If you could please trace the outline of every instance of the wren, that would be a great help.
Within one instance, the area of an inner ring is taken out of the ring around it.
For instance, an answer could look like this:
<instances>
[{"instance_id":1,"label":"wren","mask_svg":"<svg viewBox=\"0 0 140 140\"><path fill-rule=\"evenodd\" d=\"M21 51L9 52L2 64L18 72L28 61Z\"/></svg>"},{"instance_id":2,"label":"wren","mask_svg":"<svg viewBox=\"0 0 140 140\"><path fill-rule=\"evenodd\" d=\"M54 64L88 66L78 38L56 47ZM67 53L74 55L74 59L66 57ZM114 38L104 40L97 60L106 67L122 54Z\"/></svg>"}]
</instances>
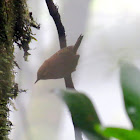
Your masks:
<instances>
[{"instance_id":1,"label":"wren","mask_svg":"<svg viewBox=\"0 0 140 140\"><path fill-rule=\"evenodd\" d=\"M61 49L53 55L48 59L44 61L44 62L40 67L37 73L37 79L35 83L40 80L53 79L58 79L63 78L75 71L76 69L77 63L78 65L79 55L78 56L77 51L80 45L83 38L83 37L81 34L77 40L76 44L73 46L69 46L62 49Z\"/></svg>"}]
</instances>

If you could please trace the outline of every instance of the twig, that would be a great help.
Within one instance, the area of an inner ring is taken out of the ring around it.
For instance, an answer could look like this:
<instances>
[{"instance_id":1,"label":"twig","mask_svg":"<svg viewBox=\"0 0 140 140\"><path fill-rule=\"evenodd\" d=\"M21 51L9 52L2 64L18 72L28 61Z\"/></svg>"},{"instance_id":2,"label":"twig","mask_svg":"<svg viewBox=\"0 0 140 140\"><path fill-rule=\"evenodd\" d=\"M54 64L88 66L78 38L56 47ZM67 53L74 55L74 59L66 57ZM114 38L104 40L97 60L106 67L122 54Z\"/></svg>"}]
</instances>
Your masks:
<instances>
[{"instance_id":1,"label":"twig","mask_svg":"<svg viewBox=\"0 0 140 140\"><path fill-rule=\"evenodd\" d=\"M69 75L68 76L64 78L66 87L68 88L72 88L75 89L73 83L72 79L71 74Z\"/></svg>"},{"instance_id":2,"label":"twig","mask_svg":"<svg viewBox=\"0 0 140 140\"><path fill-rule=\"evenodd\" d=\"M52 17L54 21L58 32L60 45L61 49L65 47L67 47L66 39L65 30L63 25L61 21L60 14L58 12L58 8L54 5L53 0L46 0L47 5L49 10L49 12Z\"/></svg>"},{"instance_id":3,"label":"twig","mask_svg":"<svg viewBox=\"0 0 140 140\"><path fill-rule=\"evenodd\" d=\"M58 11L58 9L54 4L52 0L46 0L46 3L48 7L50 15L51 15L54 21L58 32L60 47L61 49L67 47L66 39L65 30L63 25L61 21L60 15ZM71 76L70 74L68 77L64 78L66 87L68 88L72 88L75 89L73 83Z\"/></svg>"},{"instance_id":4,"label":"twig","mask_svg":"<svg viewBox=\"0 0 140 140\"><path fill-rule=\"evenodd\" d=\"M54 5L53 0L45 0L48 8L49 10L49 12L53 19L55 23L58 33L59 38L60 46L61 49L67 47L67 45L65 31L64 27L61 21L60 15L58 11L58 8ZM75 89L73 83L72 79L71 74L69 75L68 76L64 78L65 82L66 88L71 88ZM75 134L75 139L78 140L82 140L82 135L81 131L76 129L74 124ZM77 44L75 45L79 45L81 44Z\"/></svg>"}]
</instances>

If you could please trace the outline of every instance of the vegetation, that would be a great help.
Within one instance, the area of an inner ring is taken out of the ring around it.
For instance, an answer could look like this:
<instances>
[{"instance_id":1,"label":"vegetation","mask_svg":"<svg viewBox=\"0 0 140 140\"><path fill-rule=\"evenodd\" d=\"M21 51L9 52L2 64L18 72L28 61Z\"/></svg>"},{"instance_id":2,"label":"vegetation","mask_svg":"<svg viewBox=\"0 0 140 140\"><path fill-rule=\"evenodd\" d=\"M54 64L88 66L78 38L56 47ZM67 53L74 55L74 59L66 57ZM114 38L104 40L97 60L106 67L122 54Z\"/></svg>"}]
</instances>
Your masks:
<instances>
[{"instance_id":1,"label":"vegetation","mask_svg":"<svg viewBox=\"0 0 140 140\"><path fill-rule=\"evenodd\" d=\"M21 90L18 89L18 85L14 80L14 65L18 66L16 62L14 60L14 45L12 44L16 43L19 48L24 50L24 57L26 61L29 54L28 52L29 48L29 44L32 38L31 26L32 27L40 28L38 27L40 26L36 24L33 19L31 13L29 13L27 8L26 1L24 0L1 0L0 3L0 22L1 20L0 29L0 139L3 140L7 140L8 138L8 134L11 128L12 123L8 120L9 113L8 102L9 104L9 99L12 98L16 97L17 95Z\"/></svg>"},{"instance_id":2,"label":"vegetation","mask_svg":"<svg viewBox=\"0 0 140 140\"><path fill-rule=\"evenodd\" d=\"M126 110L129 117L133 125L133 129L131 130L124 129L120 128L107 128L103 127L99 120L99 118L93 105L90 100L85 94L74 91L66 90L61 90L60 93L61 97L63 98L69 109L71 113L72 118L75 125L77 127L82 130L83 133L87 136L89 140L103 140L113 138L115 138L119 140L140 140L140 90L139 86L140 80L140 72L135 66L127 64L125 64L121 66L120 75L120 81L122 89L125 105Z\"/></svg>"}]
</instances>

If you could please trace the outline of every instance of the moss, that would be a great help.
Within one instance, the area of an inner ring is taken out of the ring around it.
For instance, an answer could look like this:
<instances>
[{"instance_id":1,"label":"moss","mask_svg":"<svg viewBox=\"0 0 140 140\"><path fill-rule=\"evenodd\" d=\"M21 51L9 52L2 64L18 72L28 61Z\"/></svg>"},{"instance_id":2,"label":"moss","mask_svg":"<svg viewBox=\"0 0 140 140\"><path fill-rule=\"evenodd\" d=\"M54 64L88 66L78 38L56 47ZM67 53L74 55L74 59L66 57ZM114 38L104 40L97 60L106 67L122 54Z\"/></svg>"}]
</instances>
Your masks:
<instances>
[{"instance_id":1,"label":"moss","mask_svg":"<svg viewBox=\"0 0 140 140\"><path fill-rule=\"evenodd\" d=\"M29 14L25 0L14 0L14 5L15 11L14 9L16 21L14 32L14 42L18 45L21 50L21 47L24 51L24 56L25 60L27 60L27 56L30 54L28 53L29 47L29 42L30 44L32 37L33 39L32 34L33 36L31 29L31 27L34 27L38 29L41 27L33 20L32 15L31 11Z\"/></svg>"},{"instance_id":2,"label":"moss","mask_svg":"<svg viewBox=\"0 0 140 140\"><path fill-rule=\"evenodd\" d=\"M28 12L27 6L25 0L0 0L0 22L1 20L0 29L0 140L8 140L8 135L11 129L12 124L8 119L9 115L9 111L8 106L10 98L14 98L21 92L25 90L19 90L18 88L18 84L14 82L14 73L13 69L15 64L14 63L14 48L13 44L16 43L19 48L24 50L24 57L26 61L29 54L28 52L29 48L29 44L32 38L33 33L32 35L31 27L34 27L39 29L39 25L33 20L32 15L32 14Z\"/></svg>"},{"instance_id":3,"label":"moss","mask_svg":"<svg viewBox=\"0 0 140 140\"><path fill-rule=\"evenodd\" d=\"M11 128L11 126L8 119L9 113L8 104L9 100L9 96L6 94L11 92L11 88L13 83L12 77L14 76L13 73L12 68L13 70L13 61L14 57L13 54L14 48L12 44L13 44L12 37L13 35L12 24L14 20L11 19L13 18L9 18L12 10L7 10L12 8L11 7L12 1L11 1L8 3L7 3L3 0L1 1L0 2L0 22L1 20L0 29L0 140L8 140L8 135Z\"/></svg>"}]
</instances>

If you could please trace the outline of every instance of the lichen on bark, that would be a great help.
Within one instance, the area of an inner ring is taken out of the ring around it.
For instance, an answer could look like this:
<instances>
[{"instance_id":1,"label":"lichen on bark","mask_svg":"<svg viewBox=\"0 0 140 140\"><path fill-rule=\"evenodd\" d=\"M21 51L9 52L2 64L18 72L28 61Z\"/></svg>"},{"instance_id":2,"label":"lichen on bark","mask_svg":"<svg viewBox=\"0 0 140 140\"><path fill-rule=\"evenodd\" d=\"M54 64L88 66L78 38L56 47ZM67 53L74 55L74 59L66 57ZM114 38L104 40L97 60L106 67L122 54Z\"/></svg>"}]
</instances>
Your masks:
<instances>
[{"instance_id":1,"label":"lichen on bark","mask_svg":"<svg viewBox=\"0 0 140 140\"><path fill-rule=\"evenodd\" d=\"M28 51L30 48L29 49L29 44L32 38L34 38L31 30L31 27L35 27L35 28L39 29L39 25L34 21L32 17L32 13L29 13L26 3L26 0L0 0L0 51L0 140L8 140L8 135L11 129L12 124L9 120L9 110L8 106L10 98L12 99L16 97L20 91L18 88L18 84L14 81L14 52L14 43L16 43L18 47L24 51L24 59L27 60L27 56L29 55Z\"/></svg>"}]
</instances>

